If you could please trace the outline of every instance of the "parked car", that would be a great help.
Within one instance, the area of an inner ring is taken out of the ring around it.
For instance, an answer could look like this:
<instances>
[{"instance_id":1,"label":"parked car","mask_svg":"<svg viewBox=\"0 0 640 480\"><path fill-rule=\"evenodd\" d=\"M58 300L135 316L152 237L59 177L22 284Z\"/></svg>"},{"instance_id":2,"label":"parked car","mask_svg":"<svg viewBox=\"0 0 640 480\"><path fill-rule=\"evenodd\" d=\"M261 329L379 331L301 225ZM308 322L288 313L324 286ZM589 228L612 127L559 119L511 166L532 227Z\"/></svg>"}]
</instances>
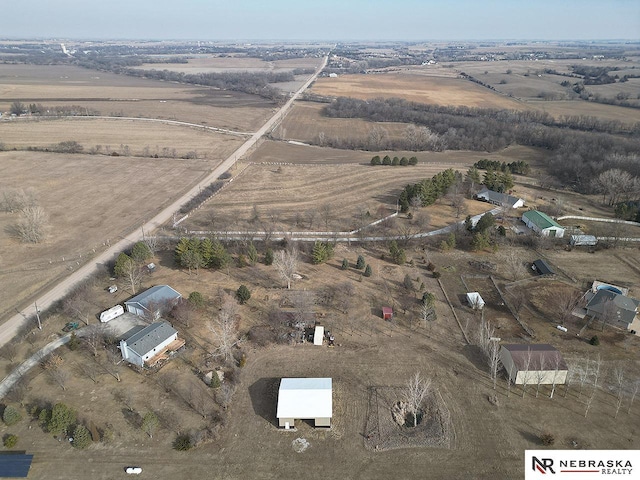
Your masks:
<instances>
[{"instance_id":1,"label":"parked car","mask_svg":"<svg viewBox=\"0 0 640 480\"><path fill-rule=\"evenodd\" d=\"M116 293L118 289L117 285L112 285L108 287L108 292L111 294Z\"/></svg>"},{"instance_id":2,"label":"parked car","mask_svg":"<svg viewBox=\"0 0 640 480\"><path fill-rule=\"evenodd\" d=\"M125 472L128 474L133 474L137 475L142 473L142 468L140 467L134 467L130 466L132 467L126 467Z\"/></svg>"}]
</instances>

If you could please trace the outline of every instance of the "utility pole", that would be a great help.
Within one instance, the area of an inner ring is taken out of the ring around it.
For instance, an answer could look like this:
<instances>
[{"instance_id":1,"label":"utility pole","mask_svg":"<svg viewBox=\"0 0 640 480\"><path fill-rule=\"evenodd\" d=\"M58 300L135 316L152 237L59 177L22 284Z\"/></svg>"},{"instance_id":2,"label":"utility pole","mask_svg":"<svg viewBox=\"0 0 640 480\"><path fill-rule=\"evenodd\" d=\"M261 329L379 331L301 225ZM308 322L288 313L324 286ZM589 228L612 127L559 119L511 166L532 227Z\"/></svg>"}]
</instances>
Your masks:
<instances>
[{"instance_id":1,"label":"utility pole","mask_svg":"<svg viewBox=\"0 0 640 480\"><path fill-rule=\"evenodd\" d=\"M41 320L39 314L40 312L37 306L37 304L38 303L34 302L35 309L38 326L39 329L42 330Z\"/></svg>"}]
</instances>

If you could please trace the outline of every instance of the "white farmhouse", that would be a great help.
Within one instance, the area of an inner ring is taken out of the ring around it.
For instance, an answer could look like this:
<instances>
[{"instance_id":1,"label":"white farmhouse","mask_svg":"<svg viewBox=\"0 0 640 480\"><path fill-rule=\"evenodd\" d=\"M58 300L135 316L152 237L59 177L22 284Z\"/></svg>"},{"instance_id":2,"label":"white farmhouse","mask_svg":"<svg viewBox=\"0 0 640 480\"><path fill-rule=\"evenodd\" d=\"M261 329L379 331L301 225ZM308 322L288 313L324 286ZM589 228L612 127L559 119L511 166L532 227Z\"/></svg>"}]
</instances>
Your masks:
<instances>
[{"instance_id":1,"label":"white farmhouse","mask_svg":"<svg viewBox=\"0 0 640 480\"><path fill-rule=\"evenodd\" d=\"M123 359L128 362L141 367L145 365L152 365L158 362L168 350L177 350L185 344L184 340L178 338L178 333L172 326L165 322L156 322L144 328L128 338L120 341L120 348Z\"/></svg>"}]
</instances>

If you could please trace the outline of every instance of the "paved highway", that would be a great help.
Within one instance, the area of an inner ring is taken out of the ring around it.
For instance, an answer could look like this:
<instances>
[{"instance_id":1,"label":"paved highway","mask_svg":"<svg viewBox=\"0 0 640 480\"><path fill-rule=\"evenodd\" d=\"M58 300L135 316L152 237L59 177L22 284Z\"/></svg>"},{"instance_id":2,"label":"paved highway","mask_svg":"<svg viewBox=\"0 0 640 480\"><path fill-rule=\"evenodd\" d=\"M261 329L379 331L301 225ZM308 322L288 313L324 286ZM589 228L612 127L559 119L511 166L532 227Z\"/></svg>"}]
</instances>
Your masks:
<instances>
[{"instance_id":1,"label":"paved highway","mask_svg":"<svg viewBox=\"0 0 640 480\"><path fill-rule=\"evenodd\" d=\"M107 250L93 258L86 264L77 270L40 297L33 300L41 311L46 309L62 298L83 280L87 278L95 272L99 266L109 261L119 253L125 250L138 241L142 240L142 231L151 232L169 220L180 207L214 181L231 167L256 144L259 139L275 125L282 120L295 101L309 86L317 77L328 61L328 55L316 71L265 124L234 152L208 175L184 195L177 199L170 205L159 213L140 228L132 232ZM36 314L33 302L30 306L8 319L0 328L0 347L11 340L28 318Z\"/></svg>"}]
</instances>

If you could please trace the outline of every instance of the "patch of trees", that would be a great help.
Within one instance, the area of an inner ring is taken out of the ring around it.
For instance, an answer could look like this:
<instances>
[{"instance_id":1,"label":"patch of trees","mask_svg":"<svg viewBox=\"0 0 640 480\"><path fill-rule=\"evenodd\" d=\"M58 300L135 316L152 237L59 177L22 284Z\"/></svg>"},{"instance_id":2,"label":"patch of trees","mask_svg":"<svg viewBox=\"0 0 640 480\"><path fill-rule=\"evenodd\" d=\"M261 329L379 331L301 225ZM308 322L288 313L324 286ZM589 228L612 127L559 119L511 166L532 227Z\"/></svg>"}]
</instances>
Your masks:
<instances>
[{"instance_id":1,"label":"patch of trees","mask_svg":"<svg viewBox=\"0 0 640 480\"><path fill-rule=\"evenodd\" d=\"M282 91L269 84L287 82L295 80L294 74L290 72L222 72L189 74L166 70L147 70L128 68L121 72L129 75L158 80L208 86L226 90L237 91L257 95L275 101L281 101L284 97Z\"/></svg>"},{"instance_id":2,"label":"patch of trees","mask_svg":"<svg viewBox=\"0 0 640 480\"><path fill-rule=\"evenodd\" d=\"M386 165L399 166L397 165L405 166L412 165L417 165L418 161L417 157L413 156L408 158L404 156L401 158L394 156L393 159L388 155L384 156L381 160L380 156L376 155L371 159L370 164L373 166L382 165Z\"/></svg>"},{"instance_id":3,"label":"patch of trees","mask_svg":"<svg viewBox=\"0 0 640 480\"><path fill-rule=\"evenodd\" d=\"M223 245L219 240L206 238L202 240L195 238L182 238L175 247L174 253L176 262L184 268L188 269L190 274L193 269L197 273L200 268L208 268L221 269L228 265L231 261L231 256Z\"/></svg>"},{"instance_id":4,"label":"patch of trees","mask_svg":"<svg viewBox=\"0 0 640 480\"><path fill-rule=\"evenodd\" d=\"M39 205L38 199L36 193L33 189L9 189L2 192L2 196L0 199L0 207L6 212L11 213L18 212L18 218L15 223L9 226L9 231L18 239L24 243L40 243L45 239L49 231L49 219L48 215L43 207Z\"/></svg>"},{"instance_id":5,"label":"patch of trees","mask_svg":"<svg viewBox=\"0 0 640 480\"><path fill-rule=\"evenodd\" d=\"M200 205L214 194L224 186L225 182L221 181L215 181L203 189L196 195L183 205L182 205L180 209L180 213L187 213Z\"/></svg>"},{"instance_id":6,"label":"patch of trees","mask_svg":"<svg viewBox=\"0 0 640 480\"><path fill-rule=\"evenodd\" d=\"M399 197L399 201L402 212L408 212L412 204L417 202L421 206L426 206L431 205L446 194L449 187L457 181L461 181L461 174L452 169L448 169L440 172L429 179L425 179L418 183L412 185L408 185L404 188Z\"/></svg>"},{"instance_id":7,"label":"patch of trees","mask_svg":"<svg viewBox=\"0 0 640 480\"><path fill-rule=\"evenodd\" d=\"M365 101L348 98L340 98L324 108L326 116L345 118L363 118L373 121L411 122L417 125L424 125L442 138L448 149L464 149L480 151L495 151L513 144L517 144L547 149L551 152L546 159L548 171L563 185L568 185L582 192L591 192L592 180L602 172L613 167L627 171L634 176L639 164L621 159L635 157L640 154L640 140L637 136L627 137L592 132L588 134L565 128L554 128L565 125L543 112L528 112L506 111L465 107L447 107L414 103L399 99L381 99ZM640 133L640 123L633 128Z\"/></svg>"},{"instance_id":8,"label":"patch of trees","mask_svg":"<svg viewBox=\"0 0 640 480\"><path fill-rule=\"evenodd\" d=\"M573 65L572 68L573 73L582 76L583 78L584 85L599 85L615 83L617 76L613 77L609 76L609 72L618 70L618 67L600 66Z\"/></svg>"},{"instance_id":9,"label":"patch of trees","mask_svg":"<svg viewBox=\"0 0 640 480\"><path fill-rule=\"evenodd\" d=\"M516 161L508 163L495 160L482 159L472 165L476 168L484 170L491 170L504 172L508 172L515 174L528 175L530 171L530 167L527 161Z\"/></svg>"}]
</instances>

